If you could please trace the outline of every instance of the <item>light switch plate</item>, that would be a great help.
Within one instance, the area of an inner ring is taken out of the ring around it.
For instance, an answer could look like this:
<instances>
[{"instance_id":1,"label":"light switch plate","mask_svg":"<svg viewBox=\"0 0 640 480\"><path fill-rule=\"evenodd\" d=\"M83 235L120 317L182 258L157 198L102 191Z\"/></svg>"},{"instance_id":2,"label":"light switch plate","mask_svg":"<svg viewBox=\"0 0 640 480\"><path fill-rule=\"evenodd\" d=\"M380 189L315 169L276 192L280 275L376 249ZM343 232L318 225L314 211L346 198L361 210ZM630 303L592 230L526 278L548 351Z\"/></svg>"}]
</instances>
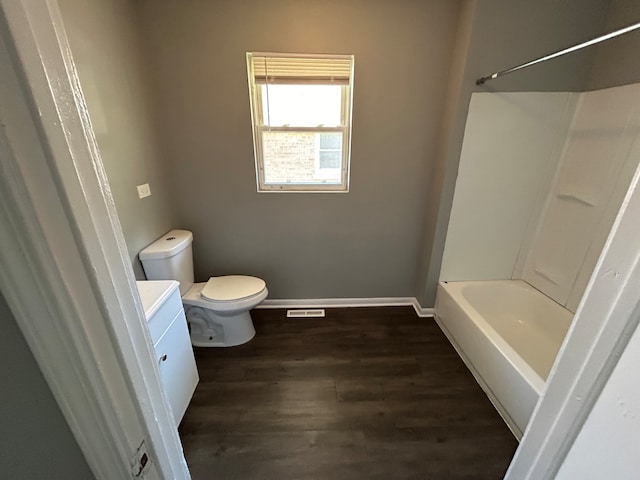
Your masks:
<instances>
[{"instance_id":1,"label":"light switch plate","mask_svg":"<svg viewBox=\"0 0 640 480\"><path fill-rule=\"evenodd\" d=\"M137 188L138 194L140 199L147 197L151 195L150 187L148 183L142 185L138 185Z\"/></svg>"}]
</instances>

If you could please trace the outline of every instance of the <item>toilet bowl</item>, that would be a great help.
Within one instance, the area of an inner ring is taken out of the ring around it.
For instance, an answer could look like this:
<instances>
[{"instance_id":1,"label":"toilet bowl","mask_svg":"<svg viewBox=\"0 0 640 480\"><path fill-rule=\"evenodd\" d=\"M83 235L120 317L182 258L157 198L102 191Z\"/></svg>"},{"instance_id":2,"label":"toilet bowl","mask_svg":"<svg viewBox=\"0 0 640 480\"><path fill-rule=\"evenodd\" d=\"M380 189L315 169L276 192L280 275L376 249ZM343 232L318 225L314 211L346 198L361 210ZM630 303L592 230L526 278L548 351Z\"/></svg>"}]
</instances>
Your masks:
<instances>
[{"instance_id":1,"label":"toilet bowl","mask_svg":"<svg viewBox=\"0 0 640 480\"><path fill-rule=\"evenodd\" d=\"M255 331L249 311L262 302L269 295L264 281L256 277L232 275L220 277L213 277L207 282L194 284L182 298L186 317L189 324L192 345L200 347L215 347L236 346L246 343L254 337Z\"/></svg>"},{"instance_id":2,"label":"toilet bowl","mask_svg":"<svg viewBox=\"0 0 640 480\"><path fill-rule=\"evenodd\" d=\"M194 284L192 244L193 236L191 232L184 230L172 230L140 252L139 257L148 280L177 280L180 284L180 292L193 346L202 347L223 347L240 345L249 341L254 337L255 331L249 311L267 298L268 292L265 282L257 277L238 275L212 277L206 282Z\"/></svg>"}]
</instances>

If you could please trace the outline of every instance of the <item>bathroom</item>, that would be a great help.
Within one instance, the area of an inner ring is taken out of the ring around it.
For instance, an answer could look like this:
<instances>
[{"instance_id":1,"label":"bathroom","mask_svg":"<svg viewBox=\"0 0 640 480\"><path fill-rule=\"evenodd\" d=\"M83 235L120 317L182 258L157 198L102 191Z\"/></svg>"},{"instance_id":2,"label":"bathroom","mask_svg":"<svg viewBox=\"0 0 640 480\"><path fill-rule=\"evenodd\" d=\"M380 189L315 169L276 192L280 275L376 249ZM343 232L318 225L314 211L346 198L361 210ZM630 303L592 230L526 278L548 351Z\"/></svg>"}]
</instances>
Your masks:
<instances>
[{"instance_id":1,"label":"bathroom","mask_svg":"<svg viewBox=\"0 0 640 480\"><path fill-rule=\"evenodd\" d=\"M475 78L620 26L630 19L612 9L610 28L605 28L610 2L570 3L547 2L537 7L490 1L481 6L468 2L408 2L404 9L389 2L329 4L332 8L285 2L264 12L223 2L200 3L152 2L106 2L89 5L60 1L60 6L84 93L136 277L144 278L136 256L141 249L174 227L190 228L195 238L196 277L203 280L211 274L247 273L266 279L273 299L416 298L425 314L433 305L451 205L469 98ZM346 195L256 194L252 146L245 136L250 129L244 52L254 50L287 51L289 38L297 38L296 51L342 51L345 43L356 57L351 191ZM495 82L475 91L581 91L593 58L582 53ZM334 8L353 24L334 27L346 36L330 38L291 19L333 19ZM140 200L135 186L148 183L152 196ZM289 26L276 34L270 26L278 21ZM527 39L506 48L506 39L515 37ZM613 2L622 13L629 3ZM606 51L600 55L625 63ZM402 86L384 95L399 80ZM613 53L625 51L623 42ZM421 55L429 62L414 62Z\"/></svg>"}]
</instances>

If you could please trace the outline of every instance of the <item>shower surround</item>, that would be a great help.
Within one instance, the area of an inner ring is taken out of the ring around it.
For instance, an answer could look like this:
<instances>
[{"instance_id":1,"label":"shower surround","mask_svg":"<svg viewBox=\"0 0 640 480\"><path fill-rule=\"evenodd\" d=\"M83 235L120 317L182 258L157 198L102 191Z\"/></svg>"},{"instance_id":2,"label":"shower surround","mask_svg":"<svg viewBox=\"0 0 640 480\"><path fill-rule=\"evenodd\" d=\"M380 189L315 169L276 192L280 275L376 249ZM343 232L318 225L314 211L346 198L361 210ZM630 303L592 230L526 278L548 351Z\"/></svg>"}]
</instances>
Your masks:
<instances>
[{"instance_id":1,"label":"shower surround","mask_svg":"<svg viewBox=\"0 0 640 480\"><path fill-rule=\"evenodd\" d=\"M547 378L564 339L612 226L640 156L640 83L583 93L474 93L470 107L436 303L436 319L517 438L521 437L539 397L543 394Z\"/></svg>"}]
</instances>

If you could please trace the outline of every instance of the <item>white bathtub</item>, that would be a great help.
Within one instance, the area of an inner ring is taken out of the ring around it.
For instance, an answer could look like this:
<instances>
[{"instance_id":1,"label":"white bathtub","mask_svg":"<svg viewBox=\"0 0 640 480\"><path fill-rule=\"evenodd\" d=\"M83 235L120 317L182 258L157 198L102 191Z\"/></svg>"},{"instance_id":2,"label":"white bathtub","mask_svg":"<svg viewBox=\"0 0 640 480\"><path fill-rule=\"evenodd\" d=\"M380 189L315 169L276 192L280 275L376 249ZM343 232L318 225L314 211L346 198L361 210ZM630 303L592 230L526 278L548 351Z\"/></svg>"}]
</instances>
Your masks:
<instances>
[{"instance_id":1,"label":"white bathtub","mask_svg":"<svg viewBox=\"0 0 640 480\"><path fill-rule=\"evenodd\" d=\"M572 319L573 314L526 283L518 280L500 280L493 281L439 282L436 304L436 320L517 438L521 438L537 401L543 390L548 375Z\"/></svg>"}]
</instances>

